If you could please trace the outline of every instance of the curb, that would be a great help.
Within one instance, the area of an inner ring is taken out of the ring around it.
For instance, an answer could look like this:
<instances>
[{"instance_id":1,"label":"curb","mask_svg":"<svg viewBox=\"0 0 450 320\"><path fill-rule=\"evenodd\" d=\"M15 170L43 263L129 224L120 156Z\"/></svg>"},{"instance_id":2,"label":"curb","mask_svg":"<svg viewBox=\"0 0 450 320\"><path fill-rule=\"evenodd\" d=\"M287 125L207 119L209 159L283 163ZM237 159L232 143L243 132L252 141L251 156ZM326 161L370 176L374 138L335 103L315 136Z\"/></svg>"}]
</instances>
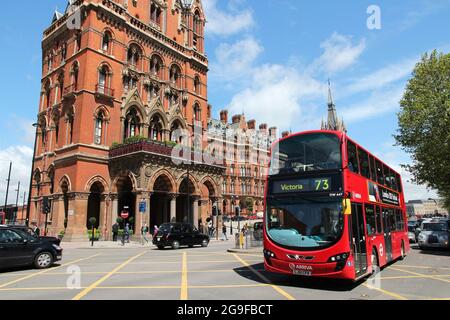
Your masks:
<instances>
[{"instance_id":1,"label":"curb","mask_svg":"<svg viewBox=\"0 0 450 320\"><path fill-rule=\"evenodd\" d=\"M263 248L261 247L262 248L242 249L237 249L231 248L233 249L228 249L227 252L232 253L249 254L262 254L263 252Z\"/></svg>"}]
</instances>

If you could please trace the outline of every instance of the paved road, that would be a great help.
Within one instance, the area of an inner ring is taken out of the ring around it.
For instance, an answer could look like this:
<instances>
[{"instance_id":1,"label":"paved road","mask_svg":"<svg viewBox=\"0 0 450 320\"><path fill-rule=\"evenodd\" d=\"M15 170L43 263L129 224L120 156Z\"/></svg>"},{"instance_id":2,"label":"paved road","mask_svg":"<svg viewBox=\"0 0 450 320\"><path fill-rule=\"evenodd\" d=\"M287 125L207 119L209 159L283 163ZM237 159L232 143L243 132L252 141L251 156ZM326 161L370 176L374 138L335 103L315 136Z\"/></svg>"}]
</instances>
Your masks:
<instances>
[{"instance_id":1,"label":"paved road","mask_svg":"<svg viewBox=\"0 0 450 320\"><path fill-rule=\"evenodd\" d=\"M294 278L270 274L263 271L262 254L232 254L225 251L233 245L229 242L212 242L209 248L182 249L178 251L169 250L159 251L152 248L66 249L61 265L42 271L28 269L10 270L0 273L0 300L60 300L83 299L177 300L181 299L198 300L304 300L349 299L353 300L366 299L370 300L411 299L450 299L450 252L433 251L423 252L414 248L406 259L391 265L381 272L381 286L377 289L370 289L367 282L352 284L329 280ZM79 289L71 289L66 286L78 285L70 273L79 268L81 272L81 281Z\"/></svg>"}]
</instances>

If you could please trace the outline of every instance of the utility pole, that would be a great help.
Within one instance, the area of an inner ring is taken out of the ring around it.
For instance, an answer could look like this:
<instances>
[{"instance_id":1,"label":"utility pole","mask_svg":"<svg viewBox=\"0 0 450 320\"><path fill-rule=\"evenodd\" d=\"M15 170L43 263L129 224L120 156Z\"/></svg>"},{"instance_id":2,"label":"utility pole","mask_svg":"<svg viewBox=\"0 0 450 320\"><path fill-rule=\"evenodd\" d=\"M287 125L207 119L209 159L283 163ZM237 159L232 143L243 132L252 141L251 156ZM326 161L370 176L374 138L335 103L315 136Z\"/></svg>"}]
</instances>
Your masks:
<instances>
[{"instance_id":1,"label":"utility pole","mask_svg":"<svg viewBox=\"0 0 450 320\"><path fill-rule=\"evenodd\" d=\"M7 187L5 200L4 209L5 214L6 214L7 204L9 191L10 179L12 167L12 162L10 162L9 171L7 182Z\"/></svg>"},{"instance_id":2,"label":"utility pole","mask_svg":"<svg viewBox=\"0 0 450 320\"><path fill-rule=\"evenodd\" d=\"M22 220L24 217L24 211L25 203L26 195L26 191L24 191L23 199L22 212Z\"/></svg>"},{"instance_id":3,"label":"utility pole","mask_svg":"<svg viewBox=\"0 0 450 320\"><path fill-rule=\"evenodd\" d=\"M15 224L17 215L18 213L18 204L20 189L20 180L18 183L18 188L14 191L16 191L16 203L15 208L16 206L16 210L13 214L13 225Z\"/></svg>"}]
</instances>

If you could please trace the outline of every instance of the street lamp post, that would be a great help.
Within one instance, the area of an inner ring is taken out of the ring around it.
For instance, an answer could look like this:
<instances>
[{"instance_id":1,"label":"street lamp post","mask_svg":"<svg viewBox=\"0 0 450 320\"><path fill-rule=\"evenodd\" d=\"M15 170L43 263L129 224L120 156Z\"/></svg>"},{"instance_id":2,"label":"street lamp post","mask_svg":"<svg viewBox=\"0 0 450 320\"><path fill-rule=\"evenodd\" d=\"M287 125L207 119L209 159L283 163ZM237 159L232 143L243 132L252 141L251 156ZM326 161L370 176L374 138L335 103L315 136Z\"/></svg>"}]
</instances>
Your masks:
<instances>
[{"instance_id":1,"label":"street lamp post","mask_svg":"<svg viewBox=\"0 0 450 320\"><path fill-rule=\"evenodd\" d=\"M10 162L9 171L7 182L6 197L5 196L4 212L6 216L7 205L9 190L10 181L12 166L12 162Z\"/></svg>"},{"instance_id":2,"label":"street lamp post","mask_svg":"<svg viewBox=\"0 0 450 320\"><path fill-rule=\"evenodd\" d=\"M34 144L34 149L33 153L31 170L30 179L29 189L28 198L26 221L26 225L29 226L30 214L31 200L32 186L34 167L34 160L36 152L37 144L38 124L34 122L33 127L35 127L36 128Z\"/></svg>"},{"instance_id":3,"label":"street lamp post","mask_svg":"<svg viewBox=\"0 0 450 320\"><path fill-rule=\"evenodd\" d=\"M18 204L20 189L20 180L18 183L18 188L14 191L16 191L16 203L15 208L16 206L16 210L13 214L13 225L14 225L16 221L16 217L18 213Z\"/></svg>"}]
</instances>

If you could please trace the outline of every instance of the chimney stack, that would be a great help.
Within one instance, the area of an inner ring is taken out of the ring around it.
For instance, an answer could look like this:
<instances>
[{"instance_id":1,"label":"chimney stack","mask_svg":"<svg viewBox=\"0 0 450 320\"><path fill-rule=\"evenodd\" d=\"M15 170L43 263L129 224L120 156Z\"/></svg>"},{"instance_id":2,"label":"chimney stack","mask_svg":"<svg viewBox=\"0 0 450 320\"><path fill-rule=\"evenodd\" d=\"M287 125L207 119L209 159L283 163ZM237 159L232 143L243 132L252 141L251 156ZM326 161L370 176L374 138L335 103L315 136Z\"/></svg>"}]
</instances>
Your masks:
<instances>
[{"instance_id":1,"label":"chimney stack","mask_svg":"<svg viewBox=\"0 0 450 320\"><path fill-rule=\"evenodd\" d=\"M251 120L249 121L248 121L247 125L249 130L255 130L256 128L256 120Z\"/></svg>"},{"instance_id":2,"label":"chimney stack","mask_svg":"<svg viewBox=\"0 0 450 320\"><path fill-rule=\"evenodd\" d=\"M242 116L240 115L236 115L232 117L232 123L235 124L240 123L241 121Z\"/></svg>"},{"instance_id":3,"label":"chimney stack","mask_svg":"<svg viewBox=\"0 0 450 320\"><path fill-rule=\"evenodd\" d=\"M228 123L228 110L223 110L220 112L220 116L221 122L222 122L226 124Z\"/></svg>"},{"instance_id":4,"label":"chimney stack","mask_svg":"<svg viewBox=\"0 0 450 320\"><path fill-rule=\"evenodd\" d=\"M269 136L272 137L276 137L277 135L277 128L275 127L271 127L269 130Z\"/></svg>"}]
</instances>

